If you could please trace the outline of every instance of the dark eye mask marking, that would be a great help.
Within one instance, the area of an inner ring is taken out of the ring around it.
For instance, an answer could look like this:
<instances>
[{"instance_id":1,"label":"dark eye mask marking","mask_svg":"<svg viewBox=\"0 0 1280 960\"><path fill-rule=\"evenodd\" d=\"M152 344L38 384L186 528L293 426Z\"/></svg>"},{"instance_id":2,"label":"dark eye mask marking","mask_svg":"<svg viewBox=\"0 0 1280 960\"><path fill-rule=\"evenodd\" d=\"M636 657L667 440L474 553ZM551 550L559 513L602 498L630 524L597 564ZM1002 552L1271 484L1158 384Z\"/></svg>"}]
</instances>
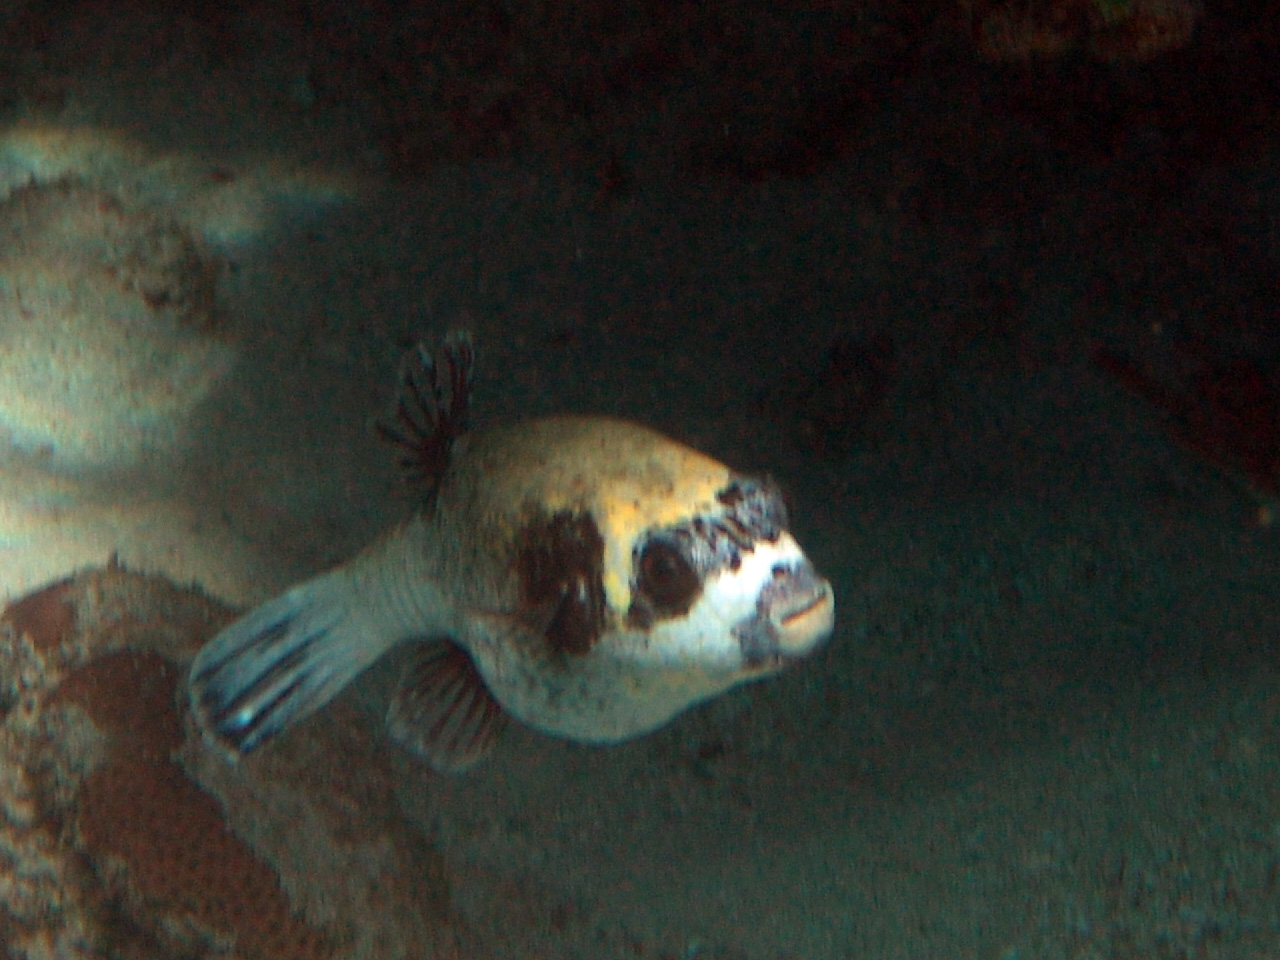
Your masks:
<instances>
[{"instance_id":1,"label":"dark eye mask marking","mask_svg":"<svg viewBox=\"0 0 1280 960\"><path fill-rule=\"evenodd\" d=\"M716 500L724 509L720 513L704 515L675 526L654 531L638 543L633 556L632 600L627 616L628 626L647 630L655 621L683 616L693 606L708 575L721 569L738 570L743 554L751 552L758 541L774 542L786 528L787 511L779 489L772 481L738 477L717 493Z\"/></svg>"}]
</instances>

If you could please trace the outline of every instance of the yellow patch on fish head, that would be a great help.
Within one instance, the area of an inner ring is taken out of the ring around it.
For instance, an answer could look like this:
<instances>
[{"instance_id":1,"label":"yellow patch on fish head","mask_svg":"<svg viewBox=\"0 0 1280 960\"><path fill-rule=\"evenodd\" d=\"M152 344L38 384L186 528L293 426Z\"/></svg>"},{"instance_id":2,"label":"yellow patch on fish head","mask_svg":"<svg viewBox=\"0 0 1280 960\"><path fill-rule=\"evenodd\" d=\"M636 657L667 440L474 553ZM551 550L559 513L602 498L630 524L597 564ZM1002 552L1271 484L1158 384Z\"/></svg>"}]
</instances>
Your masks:
<instances>
[{"instance_id":1,"label":"yellow patch on fish head","mask_svg":"<svg viewBox=\"0 0 1280 960\"><path fill-rule=\"evenodd\" d=\"M608 478L598 491L595 506L605 545L603 584L608 606L623 614L630 606L633 557L638 540L648 531L673 526L697 516L719 511L716 495L730 483L731 471L717 461L672 441L663 446L654 446L626 472Z\"/></svg>"}]
</instances>

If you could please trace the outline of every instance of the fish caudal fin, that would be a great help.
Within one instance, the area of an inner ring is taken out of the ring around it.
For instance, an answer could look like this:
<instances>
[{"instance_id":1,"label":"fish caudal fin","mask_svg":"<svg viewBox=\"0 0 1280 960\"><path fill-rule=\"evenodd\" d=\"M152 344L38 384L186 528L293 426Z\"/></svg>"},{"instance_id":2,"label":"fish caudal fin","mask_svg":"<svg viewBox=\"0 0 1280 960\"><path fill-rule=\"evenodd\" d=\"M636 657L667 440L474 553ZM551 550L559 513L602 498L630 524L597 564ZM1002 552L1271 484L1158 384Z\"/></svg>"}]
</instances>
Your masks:
<instances>
[{"instance_id":1,"label":"fish caudal fin","mask_svg":"<svg viewBox=\"0 0 1280 960\"><path fill-rule=\"evenodd\" d=\"M395 739L425 759L439 772L460 773L472 767L488 753L506 726L507 716L487 688L467 653L451 642L421 644L406 671L388 712L388 726Z\"/></svg>"},{"instance_id":2,"label":"fish caudal fin","mask_svg":"<svg viewBox=\"0 0 1280 960\"><path fill-rule=\"evenodd\" d=\"M379 434L401 450L400 463L408 480L420 486L428 496L433 492L447 465L453 441L468 429L470 393L474 377L475 349L469 334L464 331L452 331L445 337L435 355L421 342L410 350L402 363L397 401L391 419L377 424Z\"/></svg>"},{"instance_id":3,"label":"fish caudal fin","mask_svg":"<svg viewBox=\"0 0 1280 960\"><path fill-rule=\"evenodd\" d=\"M190 671L189 682L192 710L207 736L243 755L328 702L386 649L353 612L350 582L340 569L295 586L231 624L200 650Z\"/></svg>"}]
</instances>

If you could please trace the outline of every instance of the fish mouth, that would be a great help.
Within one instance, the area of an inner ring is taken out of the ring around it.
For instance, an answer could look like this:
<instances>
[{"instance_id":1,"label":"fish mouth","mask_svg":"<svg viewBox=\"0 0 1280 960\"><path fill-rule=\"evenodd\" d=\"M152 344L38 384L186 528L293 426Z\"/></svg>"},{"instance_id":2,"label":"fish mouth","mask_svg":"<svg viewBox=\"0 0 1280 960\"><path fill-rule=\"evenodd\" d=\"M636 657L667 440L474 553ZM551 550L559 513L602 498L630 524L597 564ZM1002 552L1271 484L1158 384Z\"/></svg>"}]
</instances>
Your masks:
<instances>
[{"instance_id":1,"label":"fish mouth","mask_svg":"<svg viewBox=\"0 0 1280 960\"><path fill-rule=\"evenodd\" d=\"M797 656L804 655L829 636L834 626L834 597L830 585L823 580L820 588L805 596L796 597L791 604L773 612L778 631L778 643L782 653Z\"/></svg>"},{"instance_id":2,"label":"fish mouth","mask_svg":"<svg viewBox=\"0 0 1280 960\"><path fill-rule=\"evenodd\" d=\"M806 560L798 563L778 565L773 569L771 579L761 591L754 614L735 626L732 632L739 642L745 664L752 669L777 669L789 662L809 655L827 640L834 628L834 595L830 585Z\"/></svg>"}]
</instances>

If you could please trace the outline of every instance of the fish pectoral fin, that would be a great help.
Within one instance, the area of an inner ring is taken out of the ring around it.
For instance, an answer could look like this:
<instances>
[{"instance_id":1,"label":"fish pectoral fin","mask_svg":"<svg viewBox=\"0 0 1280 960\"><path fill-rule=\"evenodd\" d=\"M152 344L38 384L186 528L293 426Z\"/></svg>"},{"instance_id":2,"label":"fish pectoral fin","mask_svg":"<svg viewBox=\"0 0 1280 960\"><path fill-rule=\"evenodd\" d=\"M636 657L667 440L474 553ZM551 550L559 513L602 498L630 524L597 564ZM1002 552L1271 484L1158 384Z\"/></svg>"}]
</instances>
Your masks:
<instances>
[{"instance_id":1,"label":"fish pectoral fin","mask_svg":"<svg viewBox=\"0 0 1280 960\"><path fill-rule=\"evenodd\" d=\"M392 736L407 748L425 758L434 769L443 773L460 773L475 765L489 752L507 725L507 715L487 688L468 654L454 643L443 641L420 645L406 669L389 709L387 720Z\"/></svg>"}]
</instances>

